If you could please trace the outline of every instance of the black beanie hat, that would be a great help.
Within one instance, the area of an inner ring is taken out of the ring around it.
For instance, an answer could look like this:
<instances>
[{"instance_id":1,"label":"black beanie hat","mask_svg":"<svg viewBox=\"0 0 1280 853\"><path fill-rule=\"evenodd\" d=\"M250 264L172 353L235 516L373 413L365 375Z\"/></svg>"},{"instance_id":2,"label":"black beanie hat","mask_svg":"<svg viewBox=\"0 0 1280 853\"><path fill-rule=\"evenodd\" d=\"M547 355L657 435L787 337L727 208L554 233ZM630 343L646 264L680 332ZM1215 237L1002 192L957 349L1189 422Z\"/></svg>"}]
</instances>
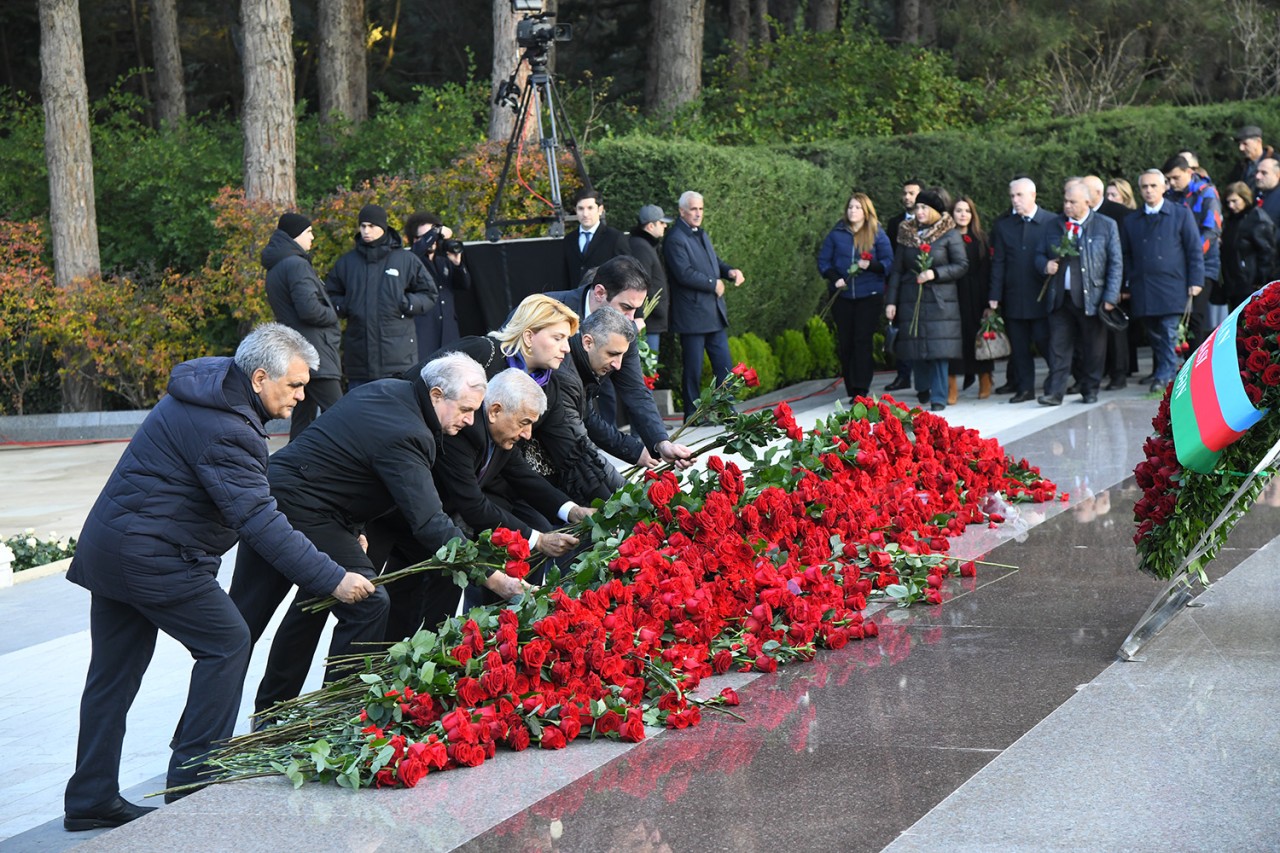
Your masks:
<instances>
[{"instance_id":1,"label":"black beanie hat","mask_svg":"<svg viewBox=\"0 0 1280 853\"><path fill-rule=\"evenodd\" d=\"M385 230L388 228L387 214L383 207L373 204L368 204L361 209L358 215L357 224L367 222L376 225Z\"/></svg>"},{"instance_id":2,"label":"black beanie hat","mask_svg":"<svg viewBox=\"0 0 1280 853\"><path fill-rule=\"evenodd\" d=\"M309 228L311 227L312 223L308 217L300 213L290 212L282 214L277 225L278 229L285 232L289 237L295 239Z\"/></svg>"},{"instance_id":3,"label":"black beanie hat","mask_svg":"<svg viewBox=\"0 0 1280 853\"><path fill-rule=\"evenodd\" d=\"M933 209L940 214L944 214L948 213L947 207L942 197L937 193L931 190L924 190L919 193L916 198L916 203L925 205Z\"/></svg>"}]
</instances>

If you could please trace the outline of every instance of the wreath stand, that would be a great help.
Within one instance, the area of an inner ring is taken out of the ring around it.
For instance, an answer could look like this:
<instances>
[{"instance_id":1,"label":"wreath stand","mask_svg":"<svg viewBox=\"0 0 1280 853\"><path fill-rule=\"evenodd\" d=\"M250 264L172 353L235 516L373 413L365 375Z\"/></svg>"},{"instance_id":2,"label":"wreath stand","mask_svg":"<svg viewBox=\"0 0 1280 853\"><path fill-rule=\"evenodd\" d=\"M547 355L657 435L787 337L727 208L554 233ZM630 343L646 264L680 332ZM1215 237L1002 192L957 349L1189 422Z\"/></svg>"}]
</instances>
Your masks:
<instances>
[{"instance_id":1,"label":"wreath stand","mask_svg":"<svg viewBox=\"0 0 1280 853\"><path fill-rule=\"evenodd\" d=\"M1277 441L1261 458L1215 520L1203 534L1182 562L1175 576L1159 593L1121 645L1118 655L1124 661L1142 661L1140 650L1185 607L1204 606L1193 601L1193 584L1199 582L1207 589L1208 585L1199 562L1212 548L1212 534L1229 521L1233 527L1243 509L1237 515L1237 505L1254 480L1268 470L1280 453L1280 441Z\"/></svg>"}]
</instances>

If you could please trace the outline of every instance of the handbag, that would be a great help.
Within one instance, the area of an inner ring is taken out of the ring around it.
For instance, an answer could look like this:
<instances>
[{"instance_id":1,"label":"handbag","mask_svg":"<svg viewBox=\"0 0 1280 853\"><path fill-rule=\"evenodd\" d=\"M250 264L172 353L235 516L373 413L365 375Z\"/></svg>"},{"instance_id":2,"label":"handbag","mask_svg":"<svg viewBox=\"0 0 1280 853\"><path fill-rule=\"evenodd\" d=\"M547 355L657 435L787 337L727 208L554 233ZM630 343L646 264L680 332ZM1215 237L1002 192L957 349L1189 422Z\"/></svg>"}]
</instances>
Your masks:
<instances>
[{"instance_id":1,"label":"handbag","mask_svg":"<svg viewBox=\"0 0 1280 853\"><path fill-rule=\"evenodd\" d=\"M980 361L1006 359L1011 353L1011 345L1001 317L996 312L991 312L982 318L975 340L975 359Z\"/></svg>"}]
</instances>

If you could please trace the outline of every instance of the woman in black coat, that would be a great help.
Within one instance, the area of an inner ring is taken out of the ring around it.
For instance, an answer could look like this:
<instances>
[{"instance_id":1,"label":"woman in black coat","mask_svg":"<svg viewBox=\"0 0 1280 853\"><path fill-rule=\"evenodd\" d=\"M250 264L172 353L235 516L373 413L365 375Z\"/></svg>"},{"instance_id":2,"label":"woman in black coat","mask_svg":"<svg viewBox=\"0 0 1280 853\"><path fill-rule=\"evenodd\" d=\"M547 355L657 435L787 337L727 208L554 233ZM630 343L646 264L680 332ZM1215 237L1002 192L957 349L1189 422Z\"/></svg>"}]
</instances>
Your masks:
<instances>
[{"instance_id":1,"label":"woman in black coat","mask_svg":"<svg viewBox=\"0 0 1280 853\"><path fill-rule=\"evenodd\" d=\"M1222 196L1227 209L1221 240L1221 282L1228 310L1233 310L1258 289L1273 279L1276 244L1276 225L1265 211L1254 205L1252 193L1244 182L1229 184Z\"/></svg>"},{"instance_id":2,"label":"woman in black coat","mask_svg":"<svg viewBox=\"0 0 1280 853\"><path fill-rule=\"evenodd\" d=\"M960 313L956 283L966 272L969 264L962 238L949 211L950 203L944 189L930 188L917 195L914 220L901 224L897 239L899 245L887 288L885 314L891 321L901 313L896 350L897 357L912 362L915 387L921 403L928 402L933 412L946 409L948 360L962 358Z\"/></svg>"},{"instance_id":3,"label":"woman in black coat","mask_svg":"<svg viewBox=\"0 0 1280 853\"><path fill-rule=\"evenodd\" d=\"M971 385L976 375L980 381L978 398L987 399L992 391L993 362L989 359L978 361L975 356L975 343L982 318L988 307L991 261L989 245L975 204L971 197L963 196L953 204L952 217L963 242L969 266L967 271L957 282L961 324L962 359L951 360L949 367L948 404L954 404L958 392L957 377L963 375L965 389Z\"/></svg>"}]
</instances>

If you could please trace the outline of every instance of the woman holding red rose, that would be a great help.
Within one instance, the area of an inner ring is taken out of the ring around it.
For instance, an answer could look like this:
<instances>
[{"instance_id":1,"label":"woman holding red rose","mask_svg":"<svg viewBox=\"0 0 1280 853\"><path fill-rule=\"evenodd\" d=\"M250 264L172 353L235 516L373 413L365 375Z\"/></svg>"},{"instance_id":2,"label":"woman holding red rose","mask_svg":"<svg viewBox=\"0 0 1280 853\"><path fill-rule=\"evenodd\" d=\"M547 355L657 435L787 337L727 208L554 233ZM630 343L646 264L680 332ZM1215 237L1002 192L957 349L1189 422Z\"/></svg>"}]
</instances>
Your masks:
<instances>
[{"instance_id":1,"label":"woman holding red rose","mask_svg":"<svg viewBox=\"0 0 1280 853\"><path fill-rule=\"evenodd\" d=\"M933 412L946 409L948 361L962 357L960 311L956 282L968 271L969 263L963 240L950 213L949 198L941 188L930 188L917 195L914 220L903 223L898 232L899 246L888 281L885 312L890 321L901 312L895 355L912 362L915 386L921 403L928 402Z\"/></svg>"},{"instance_id":2,"label":"woman holding red rose","mask_svg":"<svg viewBox=\"0 0 1280 853\"><path fill-rule=\"evenodd\" d=\"M975 358L975 342L984 312L988 311L988 295L990 275L990 251L975 203L969 196L963 196L955 201L952 210L957 232L961 235L969 264L968 271L956 281L960 313L963 358L951 360L949 366L948 404L955 404L958 392L957 376L964 375L964 389L973 383L976 374L979 380L979 399L987 399L992 391L993 362L989 359L980 361Z\"/></svg>"},{"instance_id":3,"label":"woman holding red rose","mask_svg":"<svg viewBox=\"0 0 1280 853\"><path fill-rule=\"evenodd\" d=\"M879 328L886 274L893 262L893 251L889 239L879 224L873 203L865 193L854 192L848 200L845 214L824 239L817 260L819 270L828 283L828 294L836 294L832 307L838 334L839 357L844 384L850 399L868 394L873 373L873 337Z\"/></svg>"}]
</instances>

